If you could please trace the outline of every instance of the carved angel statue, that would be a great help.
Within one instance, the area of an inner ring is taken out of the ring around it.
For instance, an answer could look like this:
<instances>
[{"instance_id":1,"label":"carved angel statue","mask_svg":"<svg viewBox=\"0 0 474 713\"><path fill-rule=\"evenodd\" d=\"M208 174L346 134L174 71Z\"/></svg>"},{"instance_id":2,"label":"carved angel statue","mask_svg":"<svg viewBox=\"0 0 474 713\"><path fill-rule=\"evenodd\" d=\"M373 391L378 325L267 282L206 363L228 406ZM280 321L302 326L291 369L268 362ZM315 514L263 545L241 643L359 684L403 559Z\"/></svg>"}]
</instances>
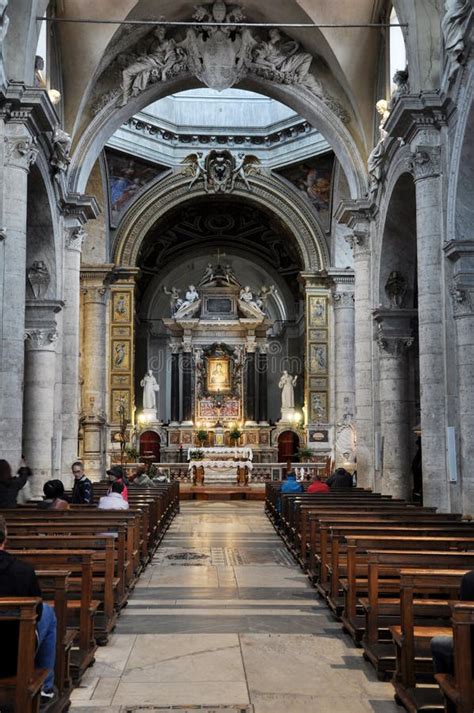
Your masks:
<instances>
[{"instance_id":1,"label":"carved angel statue","mask_svg":"<svg viewBox=\"0 0 474 713\"><path fill-rule=\"evenodd\" d=\"M276 294L277 290L274 285L268 287L262 286L256 300L256 304L263 313L268 314L267 303L270 296Z\"/></svg>"},{"instance_id":2,"label":"carved angel statue","mask_svg":"<svg viewBox=\"0 0 474 713\"><path fill-rule=\"evenodd\" d=\"M394 75L392 81L396 88L392 93L389 104L388 109L391 111L400 97L409 93L410 92L409 77L408 69L403 70L397 70Z\"/></svg>"},{"instance_id":3,"label":"carved angel statue","mask_svg":"<svg viewBox=\"0 0 474 713\"><path fill-rule=\"evenodd\" d=\"M271 28L268 34L269 40L260 42L253 50L253 66L256 71L261 70L265 77L289 84L301 84L305 85L318 95L323 96L322 84L309 73L313 59L312 55L300 49L300 44L294 40L283 38L278 28Z\"/></svg>"},{"instance_id":4,"label":"carved angel statue","mask_svg":"<svg viewBox=\"0 0 474 713\"><path fill-rule=\"evenodd\" d=\"M228 284L239 285L239 283L231 266L231 265L228 264L224 266L224 271L225 279Z\"/></svg>"},{"instance_id":5,"label":"carved angel statue","mask_svg":"<svg viewBox=\"0 0 474 713\"><path fill-rule=\"evenodd\" d=\"M147 410L151 410L155 411L156 416L156 394L160 388L155 378L151 369L150 368L143 378L140 383L141 387L143 387L143 408Z\"/></svg>"},{"instance_id":6,"label":"carved angel statue","mask_svg":"<svg viewBox=\"0 0 474 713\"><path fill-rule=\"evenodd\" d=\"M233 6L228 8L223 0L219 0L210 5L195 6L195 11L192 18L200 22L219 22L223 23L240 22L245 19L245 15L243 13L241 8L237 6ZM210 27L205 29L210 32L221 28ZM232 29L230 28L222 28L225 29Z\"/></svg>"},{"instance_id":7,"label":"carved angel statue","mask_svg":"<svg viewBox=\"0 0 474 713\"><path fill-rule=\"evenodd\" d=\"M152 80L157 81L166 81L175 69L182 69L186 61L186 54L182 47L172 38L166 38L166 29L162 26L158 26L153 33L153 39L147 52L142 54L122 71L122 107L128 102L130 95L135 96L144 90Z\"/></svg>"},{"instance_id":8,"label":"carved angel statue","mask_svg":"<svg viewBox=\"0 0 474 713\"><path fill-rule=\"evenodd\" d=\"M182 310L195 302L199 299L199 294L196 289L194 285L190 285L185 295L185 298L179 306L179 310Z\"/></svg>"},{"instance_id":9,"label":"carved angel statue","mask_svg":"<svg viewBox=\"0 0 474 713\"><path fill-rule=\"evenodd\" d=\"M180 297L180 290L175 287L171 287L169 290L165 285L163 288L164 293L170 296L170 307L171 315L173 316L177 310L182 306L183 301Z\"/></svg>"},{"instance_id":10,"label":"carved angel statue","mask_svg":"<svg viewBox=\"0 0 474 713\"><path fill-rule=\"evenodd\" d=\"M378 142L369 156L368 161L369 185L369 190L371 194L377 193L378 186L382 178L383 167L386 157L386 143L387 133L384 128L385 123L390 115L388 108L388 104L386 100L379 100L376 105L377 112L382 116L379 125L379 133L380 137Z\"/></svg>"},{"instance_id":11,"label":"carved angel statue","mask_svg":"<svg viewBox=\"0 0 474 713\"><path fill-rule=\"evenodd\" d=\"M182 162L189 167L192 172L193 177L189 185L188 190L191 190L193 186L199 178L203 178L205 190L208 192L208 171L206 165L206 161L203 155L203 152L197 152L186 157Z\"/></svg>"},{"instance_id":12,"label":"carved angel statue","mask_svg":"<svg viewBox=\"0 0 474 713\"><path fill-rule=\"evenodd\" d=\"M449 69L448 74L449 80L453 77L460 67L464 60L465 46L464 38L467 26L467 21L472 8L471 0L445 0L445 13L441 25L444 41L445 51L447 56Z\"/></svg>"},{"instance_id":13,"label":"carved angel statue","mask_svg":"<svg viewBox=\"0 0 474 713\"><path fill-rule=\"evenodd\" d=\"M212 282L214 277L214 269L212 263L208 263L208 264L201 279L199 283L199 286Z\"/></svg>"},{"instance_id":14,"label":"carved angel statue","mask_svg":"<svg viewBox=\"0 0 474 713\"><path fill-rule=\"evenodd\" d=\"M250 286L246 286L240 290L240 300L241 300L249 304L252 304L256 306L256 303L253 296Z\"/></svg>"}]
</instances>

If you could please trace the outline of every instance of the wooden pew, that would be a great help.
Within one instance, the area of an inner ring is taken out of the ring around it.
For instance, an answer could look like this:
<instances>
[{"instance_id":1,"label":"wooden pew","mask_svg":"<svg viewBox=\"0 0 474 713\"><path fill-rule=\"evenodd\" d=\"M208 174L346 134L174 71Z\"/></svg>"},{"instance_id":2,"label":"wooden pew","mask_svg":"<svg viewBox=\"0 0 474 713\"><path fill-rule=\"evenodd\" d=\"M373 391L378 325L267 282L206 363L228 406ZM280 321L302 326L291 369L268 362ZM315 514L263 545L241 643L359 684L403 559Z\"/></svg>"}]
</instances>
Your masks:
<instances>
[{"instance_id":1,"label":"wooden pew","mask_svg":"<svg viewBox=\"0 0 474 713\"><path fill-rule=\"evenodd\" d=\"M438 689L434 684L430 646L432 636L450 634L450 615L449 600L458 598L461 579L467 570L426 570L402 570L400 574L400 623L389 628L395 646L396 658L396 671L392 682L396 693L396 700L408 710L416 711L424 706L442 702ZM417 683L422 683L423 687L417 687Z\"/></svg>"},{"instance_id":2,"label":"wooden pew","mask_svg":"<svg viewBox=\"0 0 474 713\"><path fill-rule=\"evenodd\" d=\"M0 678L0 705L13 705L15 713L38 713L41 690L48 674L47 669L35 669L36 627L37 607L41 600L37 598L0 598L0 623L11 622L18 622L19 627L18 642L17 671L15 676Z\"/></svg>"},{"instance_id":3,"label":"wooden pew","mask_svg":"<svg viewBox=\"0 0 474 713\"><path fill-rule=\"evenodd\" d=\"M446 698L453 702L456 707L456 713L472 713L474 706L474 690L473 669L474 653L472 643L471 631L474 626L474 602L452 602L451 604L454 651L454 665L455 671L454 676L447 674L436 674L435 678Z\"/></svg>"},{"instance_id":4,"label":"wooden pew","mask_svg":"<svg viewBox=\"0 0 474 713\"><path fill-rule=\"evenodd\" d=\"M56 617L57 627L55 671L55 684L58 690L58 700L50 713L61 713L69 708L72 685L70 666L71 651L76 634L75 630L67 629L67 620L68 582L70 572L62 570L55 571L35 570L41 589L44 601L54 608Z\"/></svg>"},{"instance_id":5,"label":"wooden pew","mask_svg":"<svg viewBox=\"0 0 474 713\"><path fill-rule=\"evenodd\" d=\"M19 550L15 550L15 557L27 561L37 569L47 571L64 569L71 572L71 576L81 579L80 599L68 601L68 627L78 630L72 653L72 672L74 681L79 682L86 669L95 661L94 657L97 646L95 641L94 618L100 603L92 597L93 587L93 553L89 550Z\"/></svg>"},{"instance_id":6,"label":"wooden pew","mask_svg":"<svg viewBox=\"0 0 474 713\"><path fill-rule=\"evenodd\" d=\"M117 615L114 603L114 592L118 584L118 580L115 576L116 562L114 545L115 535L111 534L90 537L69 535L65 540L57 537L49 537L42 535L21 537L9 534L8 541L8 550L37 550L41 549L54 550L68 550L72 549L91 550L92 554L92 569L93 581L92 586L93 598L101 602L95 618L95 637L97 642L102 645L107 643L108 636L115 627ZM70 577L70 592L80 593L82 585L82 577Z\"/></svg>"},{"instance_id":7,"label":"wooden pew","mask_svg":"<svg viewBox=\"0 0 474 713\"><path fill-rule=\"evenodd\" d=\"M368 567L368 594L367 601L364 605L366 613L366 622L365 631L362 641L365 657L372 662L377 672L383 675L387 671L394 671L395 658L391 646L389 656L387 656L387 644L379 644L380 613L384 610L383 596L391 598L395 596L399 601L394 603L399 615L390 610L391 619L390 624L395 625L399 623L400 609L399 599L400 587L400 572L409 569L460 569L465 570L474 567L474 552L439 551L431 550L415 550L411 551L403 550L374 550L369 552ZM387 630L387 637L391 633Z\"/></svg>"}]
</instances>

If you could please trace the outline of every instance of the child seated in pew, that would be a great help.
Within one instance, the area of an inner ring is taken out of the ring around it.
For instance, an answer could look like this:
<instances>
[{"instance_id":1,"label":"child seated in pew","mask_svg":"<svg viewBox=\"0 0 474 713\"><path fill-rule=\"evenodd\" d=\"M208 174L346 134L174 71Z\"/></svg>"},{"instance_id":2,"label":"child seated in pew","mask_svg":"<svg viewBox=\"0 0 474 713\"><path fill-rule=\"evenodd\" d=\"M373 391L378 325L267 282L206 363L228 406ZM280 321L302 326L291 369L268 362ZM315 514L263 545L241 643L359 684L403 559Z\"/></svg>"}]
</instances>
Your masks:
<instances>
[{"instance_id":1,"label":"child seated in pew","mask_svg":"<svg viewBox=\"0 0 474 713\"><path fill-rule=\"evenodd\" d=\"M7 529L5 519L0 515L0 597L42 597L41 590L33 567L28 563L18 560L5 550L7 538ZM43 602L38 608L38 618L36 626L37 644L35 659L35 667L48 669L48 675L45 681L40 700L40 709L42 713L48 709L57 699L57 691L54 686L54 674L56 643L56 617L54 611L48 604ZM18 627L15 623L6 622L1 625L0 670L0 677L16 675Z\"/></svg>"},{"instance_id":2,"label":"child seated in pew","mask_svg":"<svg viewBox=\"0 0 474 713\"><path fill-rule=\"evenodd\" d=\"M53 510L66 510L71 507L65 498L65 492L63 483L59 480L55 479L46 482L43 487L44 499L38 506L40 509Z\"/></svg>"},{"instance_id":3,"label":"child seated in pew","mask_svg":"<svg viewBox=\"0 0 474 713\"><path fill-rule=\"evenodd\" d=\"M122 484L123 486L121 493L122 498L128 503L128 489L125 483L125 478L124 469L119 465L114 465L108 470L106 472L109 478L111 485L116 482ZM110 494L112 491L111 487L108 492Z\"/></svg>"},{"instance_id":4,"label":"child seated in pew","mask_svg":"<svg viewBox=\"0 0 474 713\"><path fill-rule=\"evenodd\" d=\"M431 652L433 660L434 673L454 674L454 653L453 640L452 636L436 636L431 641ZM474 601L474 570L465 574L461 581L460 594L459 599L462 601ZM451 701L447 700L447 713L456 713L456 707ZM471 633L471 648L474 648L474 629Z\"/></svg>"},{"instance_id":5,"label":"child seated in pew","mask_svg":"<svg viewBox=\"0 0 474 713\"><path fill-rule=\"evenodd\" d=\"M130 508L128 502L123 499L123 491L125 486L121 482L116 481L113 482L110 490L107 495L100 498L98 506L99 509L108 510L125 510Z\"/></svg>"}]
</instances>

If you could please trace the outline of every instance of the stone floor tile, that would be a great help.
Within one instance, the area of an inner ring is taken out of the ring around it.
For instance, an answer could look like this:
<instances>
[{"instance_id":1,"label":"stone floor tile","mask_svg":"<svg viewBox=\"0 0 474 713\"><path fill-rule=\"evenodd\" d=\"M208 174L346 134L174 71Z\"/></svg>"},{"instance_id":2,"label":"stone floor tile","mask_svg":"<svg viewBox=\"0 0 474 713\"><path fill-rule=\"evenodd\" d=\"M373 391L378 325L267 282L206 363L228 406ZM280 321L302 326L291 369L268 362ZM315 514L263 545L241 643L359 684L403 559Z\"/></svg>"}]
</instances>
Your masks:
<instances>
[{"instance_id":1,"label":"stone floor tile","mask_svg":"<svg viewBox=\"0 0 474 713\"><path fill-rule=\"evenodd\" d=\"M151 704L167 705L240 704L245 704L249 703L247 687L244 682L205 683L197 682L162 683L152 682L133 682L121 681L113 700L113 705L137 704L139 700L142 705Z\"/></svg>"}]
</instances>

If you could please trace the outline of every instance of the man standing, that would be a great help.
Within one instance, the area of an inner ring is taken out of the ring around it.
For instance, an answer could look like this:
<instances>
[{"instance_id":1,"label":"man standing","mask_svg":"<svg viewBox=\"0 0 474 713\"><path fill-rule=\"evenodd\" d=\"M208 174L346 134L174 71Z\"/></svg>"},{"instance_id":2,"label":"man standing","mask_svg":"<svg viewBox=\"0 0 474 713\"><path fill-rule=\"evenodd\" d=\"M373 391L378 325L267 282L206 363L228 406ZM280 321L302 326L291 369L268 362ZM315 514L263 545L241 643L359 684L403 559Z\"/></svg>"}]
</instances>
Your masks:
<instances>
[{"instance_id":1,"label":"man standing","mask_svg":"<svg viewBox=\"0 0 474 713\"><path fill-rule=\"evenodd\" d=\"M41 590L33 567L28 563L21 561L5 551L7 536L7 529L5 519L0 515L0 597L42 597ZM41 711L45 711L57 698L57 692L54 687L54 675L56 640L56 619L54 611L46 602L38 605L38 618L36 626L37 634L37 647L35 657L35 664L37 668L43 668L49 670L41 695ZM10 676L16 674L18 630L15 626L9 627L9 622L3 622L2 627L2 645L0 649L0 676Z\"/></svg>"},{"instance_id":2,"label":"man standing","mask_svg":"<svg viewBox=\"0 0 474 713\"><path fill-rule=\"evenodd\" d=\"M72 470L75 482L73 487L71 500L72 504L92 504L93 496L91 481L85 476L83 462L77 461L72 464Z\"/></svg>"}]
</instances>

